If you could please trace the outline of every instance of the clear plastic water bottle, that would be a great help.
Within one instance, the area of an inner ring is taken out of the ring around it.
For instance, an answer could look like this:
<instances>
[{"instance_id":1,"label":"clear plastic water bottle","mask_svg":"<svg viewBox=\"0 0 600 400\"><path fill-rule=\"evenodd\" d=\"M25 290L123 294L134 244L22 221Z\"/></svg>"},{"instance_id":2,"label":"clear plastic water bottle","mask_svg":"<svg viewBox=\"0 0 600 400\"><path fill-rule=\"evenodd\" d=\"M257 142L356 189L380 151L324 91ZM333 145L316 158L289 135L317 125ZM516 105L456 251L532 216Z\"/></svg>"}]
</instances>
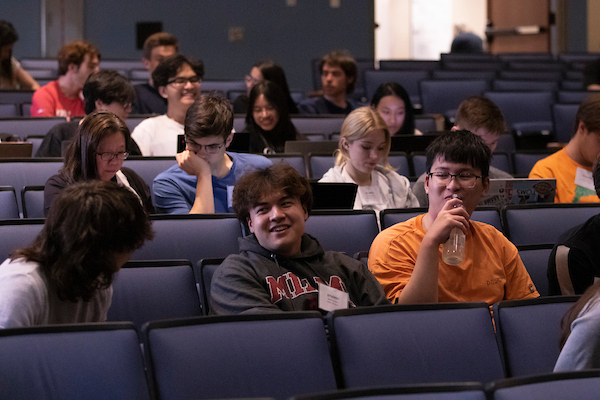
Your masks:
<instances>
[{"instance_id":1,"label":"clear plastic water bottle","mask_svg":"<svg viewBox=\"0 0 600 400\"><path fill-rule=\"evenodd\" d=\"M455 266L459 265L463 262L464 258L465 250L465 234L458 228L452 228L449 238L444 244L442 250L442 258L443 262L449 265ZM452 198L457 198L457 194L453 194Z\"/></svg>"},{"instance_id":2,"label":"clear plastic water bottle","mask_svg":"<svg viewBox=\"0 0 600 400\"><path fill-rule=\"evenodd\" d=\"M442 250L442 259L446 264L455 266L459 265L463 262L464 258L465 248L465 234L458 228L453 228L450 234L449 238L444 244Z\"/></svg>"}]
</instances>

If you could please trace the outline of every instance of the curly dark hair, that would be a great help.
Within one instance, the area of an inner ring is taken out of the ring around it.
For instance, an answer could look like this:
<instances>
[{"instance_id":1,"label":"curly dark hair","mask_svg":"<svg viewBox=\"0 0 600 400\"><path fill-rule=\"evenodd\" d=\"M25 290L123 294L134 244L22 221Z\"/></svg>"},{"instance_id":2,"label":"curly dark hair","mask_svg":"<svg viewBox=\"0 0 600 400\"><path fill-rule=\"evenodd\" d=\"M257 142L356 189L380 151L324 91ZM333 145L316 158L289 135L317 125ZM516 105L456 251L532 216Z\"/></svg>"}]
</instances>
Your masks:
<instances>
[{"instance_id":1,"label":"curly dark hair","mask_svg":"<svg viewBox=\"0 0 600 400\"><path fill-rule=\"evenodd\" d=\"M182 55L172 55L172 56L165 58L156 68L152 73L152 79L156 88L168 85L170 79L174 78L178 72L185 64L189 65L196 75L202 80L204 76L204 65L202 61L198 61L192 60Z\"/></svg>"},{"instance_id":2,"label":"curly dark hair","mask_svg":"<svg viewBox=\"0 0 600 400\"><path fill-rule=\"evenodd\" d=\"M83 90L85 113L90 115L95 109L95 103L98 99L107 105L114 102L124 105L133 101L135 94L134 89L129 80L114 70L105 69L90 75L83 86Z\"/></svg>"},{"instance_id":3,"label":"curly dark hair","mask_svg":"<svg viewBox=\"0 0 600 400\"><path fill-rule=\"evenodd\" d=\"M448 162L468 164L477 169L480 169L484 178L489 175L489 167L491 160L492 154L490 149L480 137L467 130L458 130L454 131L446 131L439 135L426 149L426 168L429 173L437 156Z\"/></svg>"},{"instance_id":4,"label":"curly dark hair","mask_svg":"<svg viewBox=\"0 0 600 400\"><path fill-rule=\"evenodd\" d=\"M86 54L90 54L92 60L96 55L100 61L101 55L99 51L93 44L83 41L75 41L64 45L59 51L57 57L59 65L58 73L60 77L67 74L69 64L74 64L79 67L82 63Z\"/></svg>"},{"instance_id":5,"label":"curly dark hair","mask_svg":"<svg viewBox=\"0 0 600 400\"><path fill-rule=\"evenodd\" d=\"M237 217L242 223L246 224L250 216L250 209L256 206L265 195L275 192L282 191L288 196L298 198L309 215L311 211L313 203L313 196L311 187L309 181L298 173L294 168L287 164L283 163L278 163L261 170L254 171L243 176L236 182L233 193L233 208Z\"/></svg>"},{"instance_id":6,"label":"curly dark hair","mask_svg":"<svg viewBox=\"0 0 600 400\"><path fill-rule=\"evenodd\" d=\"M223 98L212 94L206 95L202 95L188 108L184 124L184 131L186 136L197 139L212 136L219 136L226 140L231 133L233 126L233 112L229 100Z\"/></svg>"},{"instance_id":7,"label":"curly dark hair","mask_svg":"<svg viewBox=\"0 0 600 400\"><path fill-rule=\"evenodd\" d=\"M97 290L106 288L111 285L114 273L121 267L115 264L115 255L131 253L142 246L145 241L154 238L150 220L139 199L130 189L109 181L93 180L72 185L64 189L54 201L51 207L42 230L30 246L16 251L11 254L12 259L22 258L39 264L51 287L55 289L59 298L75 302L80 300L89 301Z\"/></svg>"}]
</instances>

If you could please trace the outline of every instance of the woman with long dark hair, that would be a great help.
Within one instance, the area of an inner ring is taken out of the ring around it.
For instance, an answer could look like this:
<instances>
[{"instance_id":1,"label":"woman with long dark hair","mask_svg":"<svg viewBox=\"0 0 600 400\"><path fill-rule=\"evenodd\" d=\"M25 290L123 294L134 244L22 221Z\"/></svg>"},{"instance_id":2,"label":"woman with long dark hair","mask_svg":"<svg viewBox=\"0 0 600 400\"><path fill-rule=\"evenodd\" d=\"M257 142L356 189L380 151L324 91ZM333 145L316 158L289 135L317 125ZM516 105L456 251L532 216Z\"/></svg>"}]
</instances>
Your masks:
<instances>
[{"instance_id":1,"label":"woman with long dark hair","mask_svg":"<svg viewBox=\"0 0 600 400\"><path fill-rule=\"evenodd\" d=\"M394 82L388 82L380 85L376 91L371 102L372 107L376 110L385 121L392 136L397 135L421 135L422 133L415 128L414 108L407 92L402 86Z\"/></svg>"},{"instance_id":2,"label":"woman with long dark hair","mask_svg":"<svg viewBox=\"0 0 600 400\"><path fill-rule=\"evenodd\" d=\"M248 110L250 92L253 86L267 80L271 81L278 85L281 89L290 114L298 114L298 109L296 104L291 96L285 73L282 67L276 64L272 61L262 61L255 64L251 70L250 74L245 76L245 81L247 89L247 94L238 96L234 102L234 113L246 113Z\"/></svg>"},{"instance_id":3,"label":"woman with long dark hair","mask_svg":"<svg viewBox=\"0 0 600 400\"><path fill-rule=\"evenodd\" d=\"M130 134L128 127L120 118L111 112L101 111L87 115L82 121L73 140L67 150L63 167L58 174L49 178L45 185L44 194L44 211L46 215L54 199L61 190L70 185L80 181L95 180L112 181L128 188L136 194L148 212L153 211L149 187L137 173L130 169L122 166L123 162L129 155L126 149L126 144L129 140Z\"/></svg>"},{"instance_id":4,"label":"woman with long dark hair","mask_svg":"<svg viewBox=\"0 0 600 400\"><path fill-rule=\"evenodd\" d=\"M22 68L21 65L12 55L13 45L18 41L18 35L13 25L9 21L0 20L0 90L13 90L20 89L37 90L40 86L31 76L31 75Z\"/></svg>"},{"instance_id":5,"label":"woman with long dark hair","mask_svg":"<svg viewBox=\"0 0 600 400\"><path fill-rule=\"evenodd\" d=\"M250 135L249 141L250 141L249 151L252 153L271 154L284 152L284 145L287 140L296 140L297 132L291 120L285 100L284 95L279 86L270 81L264 81L254 86L250 92L249 107L246 116L246 129Z\"/></svg>"},{"instance_id":6,"label":"woman with long dark hair","mask_svg":"<svg viewBox=\"0 0 600 400\"><path fill-rule=\"evenodd\" d=\"M145 241L153 237L150 221L137 196L128 189L115 183L97 180L74 184L64 189L55 200L48 214L43 228L30 246L13 252L10 258L0 265L0 328L11 328L53 324L101 322L106 320L112 297L112 282L114 274L124 265L133 251L142 246Z\"/></svg>"}]
</instances>

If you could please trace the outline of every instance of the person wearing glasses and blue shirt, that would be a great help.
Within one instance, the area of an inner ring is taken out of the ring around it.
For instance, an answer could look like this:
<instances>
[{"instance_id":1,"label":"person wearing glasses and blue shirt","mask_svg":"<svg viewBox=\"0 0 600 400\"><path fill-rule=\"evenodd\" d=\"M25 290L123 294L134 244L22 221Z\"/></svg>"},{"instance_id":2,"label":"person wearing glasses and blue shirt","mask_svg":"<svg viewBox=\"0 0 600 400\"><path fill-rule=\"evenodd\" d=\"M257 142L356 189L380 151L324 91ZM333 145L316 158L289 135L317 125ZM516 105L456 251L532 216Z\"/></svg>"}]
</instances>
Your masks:
<instances>
[{"instance_id":1,"label":"person wearing glasses and blue shirt","mask_svg":"<svg viewBox=\"0 0 600 400\"><path fill-rule=\"evenodd\" d=\"M130 138L130 133L126 124L114 113L107 111L98 111L87 115L81 122L73 139L66 152L63 168L55 175L46 180L44 191L44 213L47 215L54 200L63 189L77 182L93 180L112 181L131 190L137 197L148 213L154 212L149 187L137 173L130 169L122 166L124 161L129 155L126 145Z\"/></svg>"},{"instance_id":2,"label":"person wearing glasses and blue shirt","mask_svg":"<svg viewBox=\"0 0 600 400\"><path fill-rule=\"evenodd\" d=\"M167 113L159 116L148 118L140 122L132 132L132 137L138 145L143 156L176 156L177 150L178 136L184 133L184 121L187 110L194 102L200 93L201 82L204 75L204 67L202 62L193 61L182 55L173 55L163 60L152 73L152 77L154 84L161 96L167 100Z\"/></svg>"},{"instance_id":3,"label":"person wearing glasses and blue shirt","mask_svg":"<svg viewBox=\"0 0 600 400\"><path fill-rule=\"evenodd\" d=\"M500 232L490 225L470 219L481 198L489 188L489 165L491 158L491 151L482 138L466 130L457 130L443 133L431 143L426 152L428 173L425 182L425 189L429 199L428 212L383 230L372 243L368 259L368 267L382 285L389 300L395 303L406 304L446 302L485 302L491 304L503 300L533 298L539 295L514 245ZM448 239L455 228L465 235L464 258L458 265L449 265L442 260L441 247Z\"/></svg>"},{"instance_id":4,"label":"person wearing glasses and blue shirt","mask_svg":"<svg viewBox=\"0 0 600 400\"><path fill-rule=\"evenodd\" d=\"M233 188L237 180L245 173L270 166L272 162L263 156L230 152L225 152L233 139L233 114L229 100L214 96L199 96L201 97L188 108L185 120L185 134L186 150L176 155L177 164L160 174L154 179L153 190L155 205L158 213L180 214L185 213L195 214L222 213L233 212L232 203Z\"/></svg>"}]
</instances>

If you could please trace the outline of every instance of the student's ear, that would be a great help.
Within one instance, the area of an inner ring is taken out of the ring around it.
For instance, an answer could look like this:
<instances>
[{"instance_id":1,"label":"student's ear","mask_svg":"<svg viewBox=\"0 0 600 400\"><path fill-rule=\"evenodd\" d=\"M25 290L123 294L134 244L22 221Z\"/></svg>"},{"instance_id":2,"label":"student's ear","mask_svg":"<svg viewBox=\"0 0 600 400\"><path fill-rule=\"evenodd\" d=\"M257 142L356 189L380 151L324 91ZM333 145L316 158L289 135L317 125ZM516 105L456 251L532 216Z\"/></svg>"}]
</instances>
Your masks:
<instances>
[{"instance_id":1,"label":"student's ear","mask_svg":"<svg viewBox=\"0 0 600 400\"><path fill-rule=\"evenodd\" d=\"M150 60L149 60L144 57L143 56L141 60L143 65L143 66L146 70L150 71L151 65L151 64Z\"/></svg>"},{"instance_id":2,"label":"student's ear","mask_svg":"<svg viewBox=\"0 0 600 400\"><path fill-rule=\"evenodd\" d=\"M346 138L345 137L341 139L341 144L343 148L347 151L349 150L349 144Z\"/></svg>"},{"instance_id":3,"label":"student's ear","mask_svg":"<svg viewBox=\"0 0 600 400\"><path fill-rule=\"evenodd\" d=\"M588 130L583 121L579 121L578 127L577 128L577 132L582 132L580 133L587 134L588 132Z\"/></svg>"},{"instance_id":4,"label":"student's ear","mask_svg":"<svg viewBox=\"0 0 600 400\"><path fill-rule=\"evenodd\" d=\"M431 179L430 175L427 174L425 177L424 188L427 195L429 194L429 191L430 177Z\"/></svg>"},{"instance_id":5,"label":"student's ear","mask_svg":"<svg viewBox=\"0 0 600 400\"><path fill-rule=\"evenodd\" d=\"M457 131L462 129L456 125L454 125L451 129L451 131Z\"/></svg>"},{"instance_id":6,"label":"student's ear","mask_svg":"<svg viewBox=\"0 0 600 400\"><path fill-rule=\"evenodd\" d=\"M304 206L303 205L304 215L304 221L306 222L309 216L309 214L306 207Z\"/></svg>"},{"instance_id":7,"label":"student's ear","mask_svg":"<svg viewBox=\"0 0 600 400\"><path fill-rule=\"evenodd\" d=\"M252 221L250 217L247 217L247 224L250 232L253 233L254 233L252 225Z\"/></svg>"},{"instance_id":8,"label":"student's ear","mask_svg":"<svg viewBox=\"0 0 600 400\"><path fill-rule=\"evenodd\" d=\"M490 181L489 176L482 178L483 191L482 194L483 195L487 194L488 191L490 186Z\"/></svg>"},{"instance_id":9,"label":"student's ear","mask_svg":"<svg viewBox=\"0 0 600 400\"><path fill-rule=\"evenodd\" d=\"M159 86L158 89L159 94L164 98L167 99L167 87L165 86Z\"/></svg>"},{"instance_id":10,"label":"student's ear","mask_svg":"<svg viewBox=\"0 0 600 400\"><path fill-rule=\"evenodd\" d=\"M68 66L67 72L71 72L74 73L78 72L79 68L79 66L73 63L69 63Z\"/></svg>"},{"instance_id":11,"label":"student's ear","mask_svg":"<svg viewBox=\"0 0 600 400\"><path fill-rule=\"evenodd\" d=\"M227 149L230 145L233 140L234 136L234 134L232 131L227 137L225 143L225 148Z\"/></svg>"},{"instance_id":12,"label":"student's ear","mask_svg":"<svg viewBox=\"0 0 600 400\"><path fill-rule=\"evenodd\" d=\"M94 104L95 104L95 110L98 111L102 110L106 110L106 104L101 101L102 100L98 100L100 99L96 100Z\"/></svg>"}]
</instances>

